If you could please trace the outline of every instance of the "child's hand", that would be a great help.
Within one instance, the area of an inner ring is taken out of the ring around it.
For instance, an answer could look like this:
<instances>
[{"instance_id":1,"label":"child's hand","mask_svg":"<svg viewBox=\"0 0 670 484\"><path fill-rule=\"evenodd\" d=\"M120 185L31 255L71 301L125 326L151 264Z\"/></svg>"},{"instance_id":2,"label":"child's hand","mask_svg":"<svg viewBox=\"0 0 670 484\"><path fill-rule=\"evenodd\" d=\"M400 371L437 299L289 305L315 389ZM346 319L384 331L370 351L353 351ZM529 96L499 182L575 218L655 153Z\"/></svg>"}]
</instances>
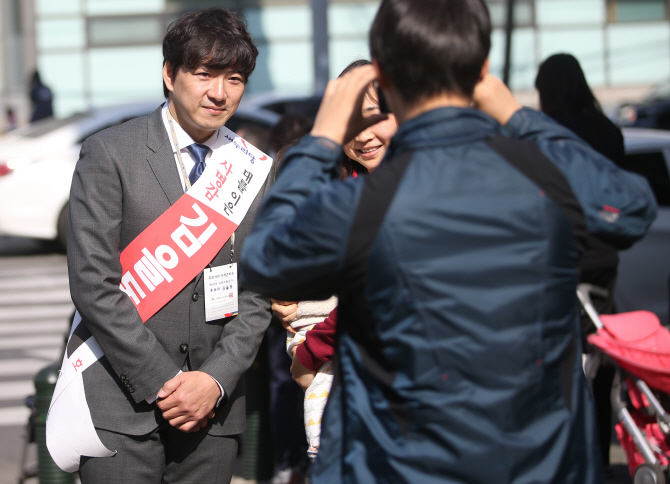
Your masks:
<instances>
[{"instance_id":1,"label":"child's hand","mask_svg":"<svg viewBox=\"0 0 670 484\"><path fill-rule=\"evenodd\" d=\"M288 302L271 299L272 304L271 308L275 315L280 321L285 329L293 334L298 333L290 326L290 322L296 319L298 306L298 302Z\"/></svg>"}]
</instances>

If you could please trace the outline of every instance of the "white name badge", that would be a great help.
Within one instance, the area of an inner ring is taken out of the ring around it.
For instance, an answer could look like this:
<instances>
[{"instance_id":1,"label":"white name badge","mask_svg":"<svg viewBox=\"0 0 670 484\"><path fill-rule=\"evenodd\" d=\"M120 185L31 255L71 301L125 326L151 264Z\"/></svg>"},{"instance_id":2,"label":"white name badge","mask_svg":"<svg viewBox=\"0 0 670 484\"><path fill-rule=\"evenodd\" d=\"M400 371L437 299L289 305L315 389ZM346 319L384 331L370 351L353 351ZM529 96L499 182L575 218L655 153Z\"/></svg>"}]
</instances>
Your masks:
<instances>
[{"instance_id":1,"label":"white name badge","mask_svg":"<svg viewBox=\"0 0 670 484\"><path fill-rule=\"evenodd\" d=\"M238 309L237 263L210 268L205 268L204 272L205 298L205 313L207 322L237 315Z\"/></svg>"}]
</instances>

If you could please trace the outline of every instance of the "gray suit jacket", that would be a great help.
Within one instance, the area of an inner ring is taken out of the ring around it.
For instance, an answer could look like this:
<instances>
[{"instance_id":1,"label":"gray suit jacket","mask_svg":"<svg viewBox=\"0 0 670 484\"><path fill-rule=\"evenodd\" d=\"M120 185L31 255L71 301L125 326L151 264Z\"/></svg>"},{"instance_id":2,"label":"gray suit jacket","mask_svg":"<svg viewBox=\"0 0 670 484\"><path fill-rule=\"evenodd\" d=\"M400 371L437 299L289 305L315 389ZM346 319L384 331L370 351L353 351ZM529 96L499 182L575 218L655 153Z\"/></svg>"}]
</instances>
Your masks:
<instances>
[{"instance_id":1,"label":"gray suit jacket","mask_svg":"<svg viewBox=\"0 0 670 484\"><path fill-rule=\"evenodd\" d=\"M253 292L239 288L239 316L205 323L202 273L144 324L129 297L119 289L121 273L120 253L131 241L181 197L183 191L166 130L158 109L151 114L103 131L84 141L72 181L67 235L69 273L71 296L86 325L106 354L83 373L86 397L95 427L131 435L141 435L152 432L163 419L155 404L146 404L145 399L153 395L184 366L187 355L180 351L180 345L187 344L191 368L209 373L222 385L226 395L208 429L209 434L228 435L240 433L245 429L243 374L253 361L271 316L269 300ZM268 181L257 197L236 233L234 261L238 262L244 241L251 229L254 217L270 181L269 175ZM229 240L212 262L212 266L230 263L231 246Z\"/></svg>"}]
</instances>

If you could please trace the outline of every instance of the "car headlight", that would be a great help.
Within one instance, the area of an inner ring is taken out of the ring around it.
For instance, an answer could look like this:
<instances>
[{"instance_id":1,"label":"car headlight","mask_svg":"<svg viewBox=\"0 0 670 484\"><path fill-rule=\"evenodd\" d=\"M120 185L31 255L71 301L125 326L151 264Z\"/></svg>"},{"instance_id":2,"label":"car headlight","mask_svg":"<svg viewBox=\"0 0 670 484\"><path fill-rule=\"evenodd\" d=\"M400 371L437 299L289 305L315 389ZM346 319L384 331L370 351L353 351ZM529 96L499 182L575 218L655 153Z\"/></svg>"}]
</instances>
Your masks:
<instances>
[{"instance_id":1,"label":"car headlight","mask_svg":"<svg viewBox=\"0 0 670 484\"><path fill-rule=\"evenodd\" d=\"M632 106L624 106L620 111L619 119L621 124L634 124L637 119L637 110Z\"/></svg>"},{"instance_id":2,"label":"car headlight","mask_svg":"<svg viewBox=\"0 0 670 484\"><path fill-rule=\"evenodd\" d=\"M29 165L31 162L31 160L26 158L11 158L6 160L0 160L0 176L8 175L20 167Z\"/></svg>"}]
</instances>

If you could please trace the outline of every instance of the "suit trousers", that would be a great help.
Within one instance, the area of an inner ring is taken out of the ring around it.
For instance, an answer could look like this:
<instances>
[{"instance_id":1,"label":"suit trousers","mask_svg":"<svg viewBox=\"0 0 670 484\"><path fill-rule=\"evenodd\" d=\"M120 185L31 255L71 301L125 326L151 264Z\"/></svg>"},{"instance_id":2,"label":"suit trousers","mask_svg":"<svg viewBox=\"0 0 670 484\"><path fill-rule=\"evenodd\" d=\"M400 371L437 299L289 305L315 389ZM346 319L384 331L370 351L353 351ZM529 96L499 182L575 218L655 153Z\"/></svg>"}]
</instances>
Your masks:
<instances>
[{"instance_id":1,"label":"suit trousers","mask_svg":"<svg viewBox=\"0 0 670 484\"><path fill-rule=\"evenodd\" d=\"M224 484L229 484L232 478L233 469L238 449L238 436L212 436L202 430L195 433L184 433L165 423L148 435L138 436L127 435L104 430L96 429L101 440L106 447L118 451L114 456L100 458L82 457L80 472L82 484Z\"/></svg>"}]
</instances>

